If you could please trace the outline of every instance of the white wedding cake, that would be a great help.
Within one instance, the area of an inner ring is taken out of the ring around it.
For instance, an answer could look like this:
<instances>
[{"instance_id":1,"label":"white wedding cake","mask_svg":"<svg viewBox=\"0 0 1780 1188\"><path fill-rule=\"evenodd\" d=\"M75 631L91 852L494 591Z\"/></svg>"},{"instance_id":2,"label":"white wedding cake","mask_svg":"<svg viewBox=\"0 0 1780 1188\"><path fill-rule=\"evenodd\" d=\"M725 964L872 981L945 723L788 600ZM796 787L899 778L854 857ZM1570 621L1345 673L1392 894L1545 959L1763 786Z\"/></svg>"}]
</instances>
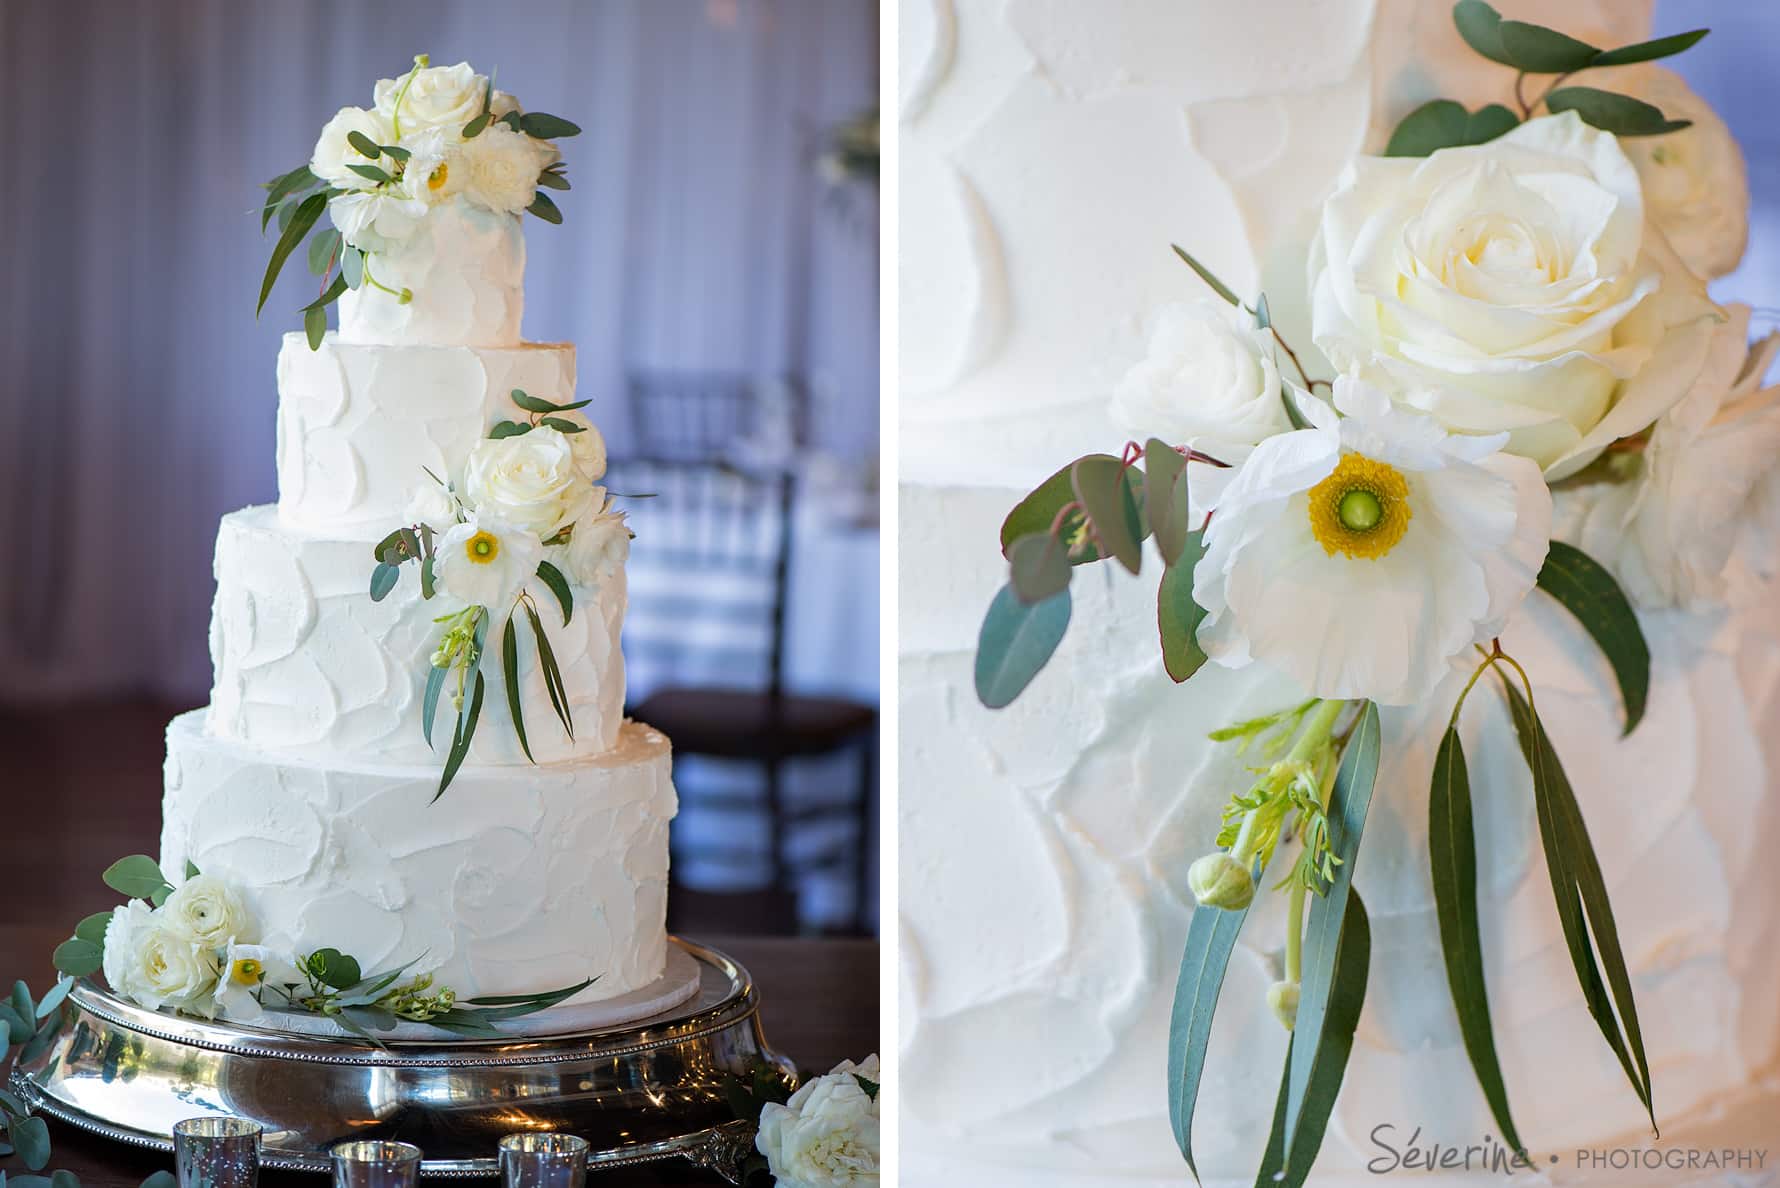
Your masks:
<instances>
[{"instance_id":1,"label":"white wedding cake","mask_svg":"<svg viewBox=\"0 0 1780 1188\"><path fill-rule=\"evenodd\" d=\"M1225 800L1248 780L1243 761L1209 732L1301 700L1302 688L1266 665L1206 668L1177 686L1156 654L1158 560L1150 544L1138 580L1105 563L1075 570L1071 632L1018 704L992 712L971 692L979 623L1008 570L996 544L1000 521L1029 489L1087 449L1116 454L1132 433L1112 396L1147 352L1158 311L1208 294L1168 246L1183 243L1245 299L1264 289L1285 339L1312 354L1306 263L1321 204L1356 154L1378 151L1404 114L1432 96L1500 103L1515 73L1473 54L1455 32L1451 4L1412 0L1210 3L919 0L902 6L901 31L900 883L902 1178L905 1184L1190 1183L1164 1109L1171 998L1194 904L1186 872L1216 834ZM1648 715L1627 738L1612 673L1573 618L1535 591L1501 636L1530 673L1599 853L1640 1007L1663 1146L1698 1144L1727 1118L1780 1119L1780 867L1780 591L1759 576L1775 540L1741 537L1706 606L1656 609L1674 590L1626 574L1652 653ZM1364 1172L1392 1148L1485 1146L1501 1137L1472 1076L1446 981L1428 859L1429 774L1462 674L1416 708L1383 708L1384 757L1354 880L1372 918L1371 984L1313 1184ZM1529 773L1501 702L1476 696L1461 721L1477 811L1478 903L1496 1045L1522 1137L1539 1165L1580 1148L1653 1145L1643 1109L1583 1005L1545 871ZM1196 1156L1206 1182L1252 1183L1267 1136L1288 1037L1265 1003L1280 970L1281 895L1265 896L1243 928L1224 984L1197 1109ZM1746 192L1735 157L1692 193L1687 172L1729 142L1721 123L1657 66L1622 73L1696 120L1650 168L1684 162L1672 180L1644 183L1646 207L1694 202L1695 221L1668 236L1696 273L1727 272L1741 253ZM1589 487L1557 492L1553 534L1620 566L1613 498ZM1563 30L1609 47L1649 36L1649 2L1562 5ZM1235 363L1202 356L1205 390L1241 377ZM1649 1183L1730 1183L1670 1166ZM1550 7L1522 0L1504 15L1561 23ZM1730 316L1737 375L1747 314Z\"/></svg>"},{"instance_id":2,"label":"white wedding cake","mask_svg":"<svg viewBox=\"0 0 1780 1188\"><path fill-rule=\"evenodd\" d=\"M262 948L292 961L326 947L352 956L366 974L404 967L465 998L541 993L595 979L570 1005L623 997L662 979L668 952L665 924L669 823L676 809L667 738L623 717L626 533L596 484L605 464L597 430L575 408L575 347L523 341L524 218L559 158L543 136L573 134L554 117L523 125L517 104L466 67L417 66L410 74L379 84L374 109L345 108L322 135L305 187L328 183L332 251L361 272L342 267L338 333L287 334L278 362L278 503L226 515L217 541L211 647L216 679L210 706L175 718L168 732L161 867L173 885L199 870L237 894ZM427 524L426 567L378 564L391 529ZM484 600L474 670L441 638ZM500 597L483 597L476 563L524 555ZM470 709L480 718L442 789L441 770ZM155 993L181 1010L216 1013L209 999ZM133 985L126 953L112 982ZM555 406L542 419L519 399ZM370 593L387 568L393 587Z\"/></svg>"}]
</instances>

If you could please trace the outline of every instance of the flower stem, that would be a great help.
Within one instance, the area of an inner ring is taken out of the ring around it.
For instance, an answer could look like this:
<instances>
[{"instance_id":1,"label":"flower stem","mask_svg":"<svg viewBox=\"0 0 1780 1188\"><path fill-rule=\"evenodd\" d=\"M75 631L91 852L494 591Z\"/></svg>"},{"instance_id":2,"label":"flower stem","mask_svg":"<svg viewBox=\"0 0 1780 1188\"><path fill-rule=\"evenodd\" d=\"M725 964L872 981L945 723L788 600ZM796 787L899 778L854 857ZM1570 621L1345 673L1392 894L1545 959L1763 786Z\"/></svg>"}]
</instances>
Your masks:
<instances>
[{"instance_id":1,"label":"flower stem","mask_svg":"<svg viewBox=\"0 0 1780 1188\"><path fill-rule=\"evenodd\" d=\"M1288 892L1287 925L1284 980L1295 984L1301 981L1303 918L1303 908L1306 888L1304 882L1294 879Z\"/></svg>"}]
</instances>

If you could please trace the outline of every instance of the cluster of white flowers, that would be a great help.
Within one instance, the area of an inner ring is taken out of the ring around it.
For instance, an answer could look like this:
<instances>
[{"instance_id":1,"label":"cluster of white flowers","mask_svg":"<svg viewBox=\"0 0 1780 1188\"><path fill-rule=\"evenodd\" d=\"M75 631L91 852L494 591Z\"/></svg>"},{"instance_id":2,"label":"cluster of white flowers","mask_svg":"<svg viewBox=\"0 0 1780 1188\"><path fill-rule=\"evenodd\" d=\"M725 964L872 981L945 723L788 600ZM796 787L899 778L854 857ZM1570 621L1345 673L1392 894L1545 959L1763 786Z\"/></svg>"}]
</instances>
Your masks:
<instances>
[{"instance_id":1,"label":"cluster of white flowers","mask_svg":"<svg viewBox=\"0 0 1780 1188\"><path fill-rule=\"evenodd\" d=\"M429 482L417 490L406 512L410 523L430 526L437 535L435 574L438 590L465 603L500 611L509 607L545 559L581 586L596 586L616 573L628 557L630 536L624 513L612 510L610 494L599 483L606 470L606 449L599 430L577 412L563 411L552 415L581 425L581 432L568 433L540 424L519 435L484 439L473 448L455 485Z\"/></svg>"},{"instance_id":2,"label":"cluster of white flowers","mask_svg":"<svg viewBox=\"0 0 1780 1188\"><path fill-rule=\"evenodd\" d=\"M343 193L329 200L330 217L348 244L369 252L386 251L411 236L431 206L458 197L492 212L517 215L533 203L540 173L561 159L553 143L514 130L499 119L522 110L509 93L488 90L489 80L464 62L439 68L420 64L401 78L378 81L372 108L342 107L323 129L311 157L310 171ZM364 155L351 141L354 132L378 146L394 146L409 153L406 161ZM485 96L489 96L491 122L467 139L462 131L482 114ZM355 171L354 166L381 168L393 178L385 182Z\"/></svg>"},{"instance_id":3,"label":"cluster of white flowers","mask_svg":"<svg viewBox=\"0 0 1780 1188\"><path fill-rule=\"evenodd\" d=\"M1706 296L1703 277L1734 267L1746 233L1748 199L1741 160L1722 124L1670 74L1652 68L1641 77L1654 96L1697 122L1690 130L1625 144L1568 113L1531 120L1487 144L1443 149L1424 159L1366 157L1355 160L1324 207L1308 270L1313 341L1336 371L1331 405L1281 376L1270 337L1246 310L1200 304L1163 310L1147 358L1125 376L1113 409L1134 432L1194 446L1234 465L1226 470L1190 467L1195 516L1209 515L1193 595L1207 613L1198 638L1210 656L1232 667L1260 658L1298 678L1315 696L1415 702L1500 626L1530 591L1550 544L1554 483L1585 469L1611 448L1632 480L1594 504L1579 543L1617 571L1638 601L1657 606L1716 596L1725 559L1746 522L1780 497L1758 485L1780 439L1780 390L1761 386L1776 344L1747 347L1747 311L1723 311ZM1284 401L1292 400L1309 428L1289 429Z\"/></svg>"},{"instance_id":4,"label":"cluster of white flowers","mask_svg":"<svg viewBox=\"0 0 1780 1188\"><path fill-rule=\"evenodd\" d=\"M293 958L257 944L257 926L237 891L215 876L196 874L177 887L158 909L137 898L114 910L103 945L103 972L113 991L149 1009L167 1008L212 1019L218 1015L246 1022L263 1012L254 992L264 983L293 984L301 980Z\"/></svg>"},{"instance_id":5,"label":"cluster of white flowers","mask_svg":"<svg viewBox=\"0 0 1780 1188\"><path fill-rule=\"evenodd\" d=\"M879 1177L880 1063L875 1053L859 1065L844 1060L829 1073L804 1083L785 1105L767 1103L758 1122L757 1149L766 1157L779 1188L837 1188L844 1185L877 1184Z\"/></svg>"}]
</instances>

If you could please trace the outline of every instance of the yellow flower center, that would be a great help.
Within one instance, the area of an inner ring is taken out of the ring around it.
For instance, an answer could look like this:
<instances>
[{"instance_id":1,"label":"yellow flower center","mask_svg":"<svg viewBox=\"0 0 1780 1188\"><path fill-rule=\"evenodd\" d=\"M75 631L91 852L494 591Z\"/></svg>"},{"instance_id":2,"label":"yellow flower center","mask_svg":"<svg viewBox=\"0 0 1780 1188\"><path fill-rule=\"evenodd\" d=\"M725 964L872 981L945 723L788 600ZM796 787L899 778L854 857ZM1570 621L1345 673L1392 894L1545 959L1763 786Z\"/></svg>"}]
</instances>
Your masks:
<instances>
[{"instance_id":1,"label":"yellow flower center","mask_svg":"<svg viewBox=\"0 0 1780 1188\"><path fill-rule=\"evenodd\" d=\"M465 543L465 554L470 561L479 564L489 564L495 560L500 550L498 539L487 531L479 531Z\"/></svg>"},{"instance_id":2,"label":"yellow flower center","mask_svg":"<svg viewBox=\"0 0 1780 1188\"><path fill-rule=\"evenodd\" d=\"M1376 559L1388 553L1405 535L1412 513L1409 505L1407 482L1401 472L1389 465L1354 453L1343 456L1332 473L1309 490L1309 519L1315 538L1330 557L1339 552L1356 559Z\"/></svg>"},{"instance_id":3,"label":"yellow flower center","mask_svg":"<svg viewBox=\"0 0 1780 1188\"><path fill-rule=\"evenodd\" d=\"M262 963L252 958L243 958L234 963L231 970L231 979L237 983L244 985L257 985L262 979L264 972Z\"/></svg>"},{"instance_id":4,"label":"yellow flower center","mask_svg":"<svg viewBox=\"0 0 1780 1188\"><path fill-rule=\"evenodd\" d=\"M441 162L432 172L427 179L428 189L435 191L440 189L446 184L448 177L448 163Z\"/></svg>"}]
</instances>

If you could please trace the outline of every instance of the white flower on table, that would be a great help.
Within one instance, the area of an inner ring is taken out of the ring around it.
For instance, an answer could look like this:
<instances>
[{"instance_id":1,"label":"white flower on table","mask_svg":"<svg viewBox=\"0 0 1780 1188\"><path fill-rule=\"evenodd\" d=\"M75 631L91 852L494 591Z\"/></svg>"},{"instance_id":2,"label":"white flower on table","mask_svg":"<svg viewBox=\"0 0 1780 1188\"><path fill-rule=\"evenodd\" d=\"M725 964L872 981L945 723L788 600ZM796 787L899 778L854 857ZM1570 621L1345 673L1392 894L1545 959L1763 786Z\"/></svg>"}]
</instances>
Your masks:
<instances>
[{"instance_id":1,"label":"white flower on table","mask_svg":"<svg viewBox=\"0 0 1780 1188\"><path fill-rule=\"evenodd\" d=\"M251 934L254 930L252 916L237 892L222 880L212 875L198 874L188 879L172 892L157 913L164 927L198 946L213 950L225 949L234 938Z\"/></svg>"},{"instance_id":2,"label":"white flower on table","mask_svg":"<svg viewBox=\"0 0 1780 1188\"><path fill-rule=\"evenodd\" d=\"M167 926L166 920L140 900L134 900L114 910L105 938L102 967L107 981L115 992L149 1009L168 1007L208 1015L214 1011L213 997L220 968L217 951L194 943L187 935Z\"/></svg>"},{"instance_id":3,"label":"white flower on table","mask_svg":"<svg viewBox=\"0 0 1780 1188\"><path fill-rule=\"evenodd\" d=\"M768 1103L760 1116L756 1147L765 1156L780 1188L828 1188L839 1185L874 1184L879 1181L879 1098L859 1083L860 1077L877 1085L881 1077L879 1060L874 1054L859 1065L844 1060L829 1074L808 1081L783 1105Z\"/></svg>"},{"instance_id":4,"label":"white flower on table","mask_svg":"<svg viewBox=\"0 0 1780 1188\"><path fill-rule=\"evenodd\" d=\"M394 137L387 120L378 114L356 107L348 106L340 109L323 128L313 151L309 166L311 172L332 186L350 190L367 190L379 183L351 170L348 165L376 165L378 161L361 153L349 142L349 134L356 131L380 146L391 143Z\"/></svg>"},{"instance_id":5,"label":"white flower on table","mask_svg":"<svg viewBox=\"0 0 1780 1188\"><path fill-rule=\"evenodd\" d=\"M1693 127L1658 136L1629 138L1620 142L1641 178L1648 215L1692 272L1708 279L1733 271L1741 258L1747 241L1750 198L1744 159L1735 139L1719 115L1672 70L1650 65L1635 72L1617 88L1660 108L1668 118L1692 120Z\"/></svg>"},{"instance_id":6,"label":"white flower on table","mask_svg":"<svg viewBox=\"0 0 1780 1188\"><path fill-rule=\"evenodd\" d=\"M543 541L595 510L595 489L585 476L571 439L588 434L566 434L547 426L538 426L521 435L477 441L466 463L462 485L464 501L479 511L529 530Z\"/></svg>"},{"instance_id":7,"label":"white flower on table","mask_svg":"<svg viewBox=\"0 0 1780 1188\"><path fill-rule=\"evenodd\" d=\"M363 251L372 253L387 252L405 242L416 232L429 207L425 202L393 188L371 191L357 191L336 196L328 201L328 212L331 220L348 244Z\"/></svg>"},{"instance_id":8,"label":"white flower on table","mask_svg":"<svg viewBox=\"0 0 1780 1188\"><path fill-rule=\"evenodd\" d=\"M601 511L576 522L569 542L563 547L566 572L580 585L592 587L611 577L623 568L629 557L631 537L624 512L610 510L603 489L595 487Z\"/></svg>"},{"instance_id":9,"label":"white flower on table","mask_svg":"<svg viewBox=\"0 0 1780 1188\"><path fill-rule=\"evenodd\" d=\"M1635 602L1654 608L1723 602L1726 592L1725 569L1741 532L1747 530L1763 508L1754 495L1780 451L1780 388L1762 388L1764 377L1780 348L1780 335L1771 335L1751 348L1747 340L1749 307L1729 306L1727 321L1716 329L1707 363L1684 400L1656 423L1642 456L1638 480L1584 490L1580 496L1596 495L1582 518L1577 544L1613 570ZM1772 550L1770 545L1751 553L1757 558Z\"/></svg>"},{"instance_id":10,"label":"white flower on table","mask_svg":"<svg viewBox=\"0 0 1780 1188\"><path fill-rule=\"evenodd\" d=\"M492 123L478 135L462 144L462 157L465 174L464 193L471 202L496 212L518 214L532 204L536 193L538 174L556 158L553 146L511 129L506 124Z\"/></svg>"},{"instance_id":11,"label":"white flower on table","mask_svg":"<svg viewBox=\"0 0 1780 1188\"><path fill-rule=\"evenodd\" d=\"M484 606L498 616L505 613L544 557L544 549L536 533L505 521L480 509L444 532L435 546L435 576L438 589L467 604Z\"/></svg>"},{"instance_id":12,"label":"white flower on table","mask_svg":"<svg viewBox=\"0 0 1780 1188\"><path fill-rule=\"evenodd\" d=\"M304 978L291 955L266 946L231 942L224 953L215 994L215 1011L224 1018L239 1022L252 1022L264 1016L264 1005L261 1000L264 987L273 987L271 1003L275 1007L283 1004L289 987L303 985Z\"/></svg>"},{"instance_id":13,"label":"white flower on table","mask_svg":"<svg viewBox=\"0 0 1780 1188\"><path fill-rule=\"evenodd\" d=\"M374 88L375 108L378 114L400 127L404 135L423 128L438 127L457 132L481 113L487 80L465 61L449 66L421 66L397 79L380 79Z\"/></svg>"},{"instance_id":14,"label":"white flower on table","mask_svg":"<svg viewBox=\"0 0 1780 1188\"><path fill-rule=\"evenodd\" d=\"M1348 376L1335 384L1335 409L1299 393L1298 407L1313 426L1264 440L1233 472L1189 467L1197 510L1212 510L1204 535L1208 551L1195 568L1194 599L1207 612L1197 636L1208 655L1230 668L1260 659L1295 679L1313 696L1409 704L1428 694L1470 645L1488 640L1531 590L1548 549L1552 502L1536 463L1501 452L1507 436L1473 437L1448 434L1435 420L1403 408L1383 392Z\"/></svg>"},{"instance_id":15,"label":"white flower on table","mask_svg":"<svg viewBox=\"0 0 1780 1188\"><path fill-rule=\"evenodd\" d=\"M1325 204L1311 263L1314 339L1336 368L1412 392L1420 407L1457 433L1509 433L1509 451L1535 459L1553 480L1579 470L1614 440L1643 430L1680 400L1701 365L1717 310L1660 233L1647 233L1638 174L1615 139L1568 112L1528 122L1485 145L1440 150L1424 160L1360 157Z\"/></svg>"},{"instance_id":16,"label":"white flower on table","mask_svg":"<svg viewBox=\"0 0 1780 1188\"><path fill-rule=\"evenodd\" d=\"M1157 315L1146 357L1127 371L1114 393L1114 414L1126 428L1139 437L1155 436L1176 445L1206 440L1252 444L1291 427L1281 399L1280 379L1270 333L1259 328L1252 314L1224 303L1202 300L1165 306Z\"/></svg>"}]
</instances>

